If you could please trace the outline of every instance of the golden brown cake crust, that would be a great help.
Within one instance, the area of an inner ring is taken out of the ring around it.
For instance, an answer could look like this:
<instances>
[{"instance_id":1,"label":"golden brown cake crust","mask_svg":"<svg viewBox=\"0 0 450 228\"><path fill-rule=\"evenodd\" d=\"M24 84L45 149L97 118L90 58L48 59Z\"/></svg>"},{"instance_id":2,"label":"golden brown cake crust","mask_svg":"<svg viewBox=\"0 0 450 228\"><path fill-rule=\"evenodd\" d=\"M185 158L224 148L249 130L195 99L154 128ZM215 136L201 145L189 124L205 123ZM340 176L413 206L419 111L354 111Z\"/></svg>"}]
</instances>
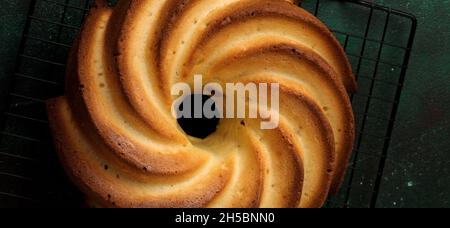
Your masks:
<instances>
[{"instance_id":1,"label":"golden brown cake crust","mask_svg":"<svg viewBox=\"0 0 450 228\"><path fill-rule=\"evenodd\" d=\"M355 92L356 85L350 66L342 48L327 27L312 15L294 5L292 0L209 0L179 0L173 1L121 0L113 9L101 0L92 8L74 45L68 61L65 96L49 100L47 104L50 126L54 136L55 146L68 175L94 205L100 207L322 207L329 193L336 193L342 181L354 141L354 119L347 91ZM280 87L280 120L278 129L260 130L261 119L222 119L215 132L203 140L191 138L178 125L170 110L174 98L170 94L170 87L178 82L192 83L194 74L203 74L204 82L229 83L278 83Z\"/></svg>"}]
</instances>

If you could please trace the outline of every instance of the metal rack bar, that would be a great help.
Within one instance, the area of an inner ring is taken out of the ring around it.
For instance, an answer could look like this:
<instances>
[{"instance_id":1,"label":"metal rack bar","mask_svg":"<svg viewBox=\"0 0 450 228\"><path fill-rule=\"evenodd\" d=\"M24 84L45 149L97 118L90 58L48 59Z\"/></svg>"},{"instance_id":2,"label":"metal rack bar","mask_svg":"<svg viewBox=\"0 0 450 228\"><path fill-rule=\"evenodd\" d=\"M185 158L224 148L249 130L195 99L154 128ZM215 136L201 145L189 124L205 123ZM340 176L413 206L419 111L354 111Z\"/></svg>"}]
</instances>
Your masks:
<instances>
[{"instance_id":1,"label":"metal rack bar","mask_svg":"<svg viewBox=\"0 0 450 228\"><path fill-rule=\"evenodd\" d=\"M386 137L390 140L386 140L383 147L382 158L379 164L377 178L375 182L374 191L375 192L372 196L371 203L371 207L376 207L377 199L378 199L379 191L384 170L387 159L388 152L391 141L392 135L394 128L394 123L398 112L399 106L398 102L394 104L391 113L391 119L394 121L390 121L386 133ZM390 12L395 12L396 14L400 14L409 18L412 23L408 43L408 48L406 53L404 59L403 65L406 67L402 69L399 80L399 84L403 84L405 80L407 71L407 67L409 65L411 53L412 48L414 43L417 26L417 20L415 16L411 14L407 14L402 12L397 12L389 8ZM397 89L395 96L395 101L400 101L401 96L402 92L402 89Z\"/></svg>"}]
</instances>

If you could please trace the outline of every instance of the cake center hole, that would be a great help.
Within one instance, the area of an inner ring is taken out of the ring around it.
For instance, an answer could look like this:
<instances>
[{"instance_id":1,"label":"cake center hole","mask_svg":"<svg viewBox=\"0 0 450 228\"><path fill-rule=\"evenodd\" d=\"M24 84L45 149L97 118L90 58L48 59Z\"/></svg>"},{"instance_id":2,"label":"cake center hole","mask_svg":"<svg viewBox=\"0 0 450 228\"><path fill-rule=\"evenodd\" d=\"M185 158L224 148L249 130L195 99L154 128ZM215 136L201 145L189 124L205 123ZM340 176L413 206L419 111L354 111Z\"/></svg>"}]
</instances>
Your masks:
<instances>
[{"instance_id":1,"label":"cake center hole","mask_svg":"<svg viewBox=\"0 0 450 228\"><path fill-rule=\"evenodd\" d=\"M185 111L185 107L191 106L191 118L187 118L184 116L178 119L178 123L185 133L193 137L204 139L216 131L217 127L219 123L219 119L215 117L211 118L207 118L203 111L203 107L205 107L205 103L211 98L209 96L198 94L193 94L195 95L186 96L179 108L181 112ZM201 118L195 118L194 114L196 108L200 108L198 107L201 102ZM212 106L212 110L216 110L214 111L217 112L215 102ZM195 105L196 101L199 102L197 105Z\"/></svg>"}]
</instances>

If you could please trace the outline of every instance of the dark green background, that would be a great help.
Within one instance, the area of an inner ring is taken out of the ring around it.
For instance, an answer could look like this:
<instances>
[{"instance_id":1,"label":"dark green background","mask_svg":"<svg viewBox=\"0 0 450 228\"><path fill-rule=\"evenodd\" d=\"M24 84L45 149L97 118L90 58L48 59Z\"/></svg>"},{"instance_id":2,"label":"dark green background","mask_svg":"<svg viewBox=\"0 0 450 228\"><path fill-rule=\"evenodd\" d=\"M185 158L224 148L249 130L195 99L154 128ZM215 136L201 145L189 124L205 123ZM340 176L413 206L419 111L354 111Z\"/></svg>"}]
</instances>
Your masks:
<instances>
[{"instance_id":1,"label":"dark green background","mask_svg":"<svg viewBox=\"0 0 450 228\"><path fill-rule=\"evenodd\" d=\"M411 62L401 100L398 120L395 127L393 142L390 149L389 155L393 162L388 163L379 201L379 206L386 207L450 207L450 143L449 124L450 110L449 106L450 96L450 0L433 1L407 0L385 0L376 2L407 11L415 14L419 22L416 41L414 47Z\"/></svg>"},{"instance_id":2,"label":"dark green background","mask_svg":"<svg viewBox=\"0 0 450 228\"><path fill-rule=\"evenodd\" d=\"M411 61L401 99L399 114L396 123L388 160L378 202L378 207L450 207L450 158L449 127L450 77L450 0L423 1L419 0L380 0L376 2L412 13L418 17L419 25ZM5 87L14 70L14 64L25 20L28 1L24 0L0 0L0 98L5 92Z\"/></svg>"}]
</instances>

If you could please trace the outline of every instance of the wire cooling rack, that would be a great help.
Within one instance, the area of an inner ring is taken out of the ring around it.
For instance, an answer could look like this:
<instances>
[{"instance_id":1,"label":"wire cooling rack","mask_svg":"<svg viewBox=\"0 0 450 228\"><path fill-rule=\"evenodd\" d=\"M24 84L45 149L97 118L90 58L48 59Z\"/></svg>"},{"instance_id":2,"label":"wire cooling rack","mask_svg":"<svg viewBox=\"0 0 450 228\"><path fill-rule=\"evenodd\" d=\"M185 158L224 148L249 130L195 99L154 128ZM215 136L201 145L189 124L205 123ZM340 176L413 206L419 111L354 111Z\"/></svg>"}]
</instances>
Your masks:
<instances>
[{"instance_id":1,"label":"wire cooling rack","mask_svg":"<svg viewBox=\"0 0 450 228\"><path fill-rule=\"evenodd\" d=\"M11 83L6 101L6 109L0 111L0 207L52 207L56 206L69 207L83 205L81 194L66 178L53 149L50 136L44 102L48 99L63 94L65 62L72 43L88 11L91 0L31 0L15 68L15 73L11 78ZM306 0L302 7L315 14L330 27L347 52L358 80L359 90L352 98L357 124L357 139L348 172L342 188L339 194L329 199L326 207L376 207L385 164L387 160L390 142L416 30L417 22L413 15L364 1Z\"/></svg>"}]
</instances>

